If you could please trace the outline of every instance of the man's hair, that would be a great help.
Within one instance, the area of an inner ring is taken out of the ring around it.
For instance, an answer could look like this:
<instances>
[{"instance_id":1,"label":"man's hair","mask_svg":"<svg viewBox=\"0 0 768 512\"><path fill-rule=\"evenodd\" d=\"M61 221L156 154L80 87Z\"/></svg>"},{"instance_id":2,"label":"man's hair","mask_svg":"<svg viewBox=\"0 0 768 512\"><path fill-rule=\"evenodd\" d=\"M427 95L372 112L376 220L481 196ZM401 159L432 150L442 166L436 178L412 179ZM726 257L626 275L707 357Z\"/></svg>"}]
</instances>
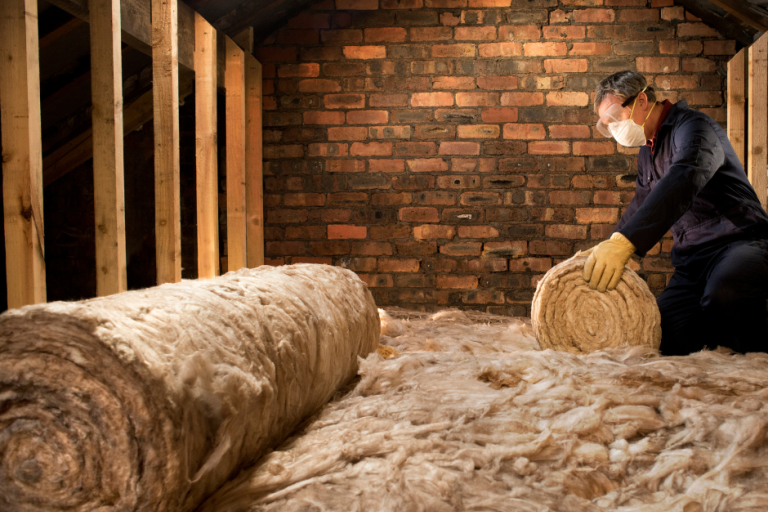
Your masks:
<instances>
[{"instance_id":1,"label":"man's hair","mask_svg":"<svg viewBox=\"0 0 768 512\"><path fill-rule=\"evenodd\" d=\"M618 98L624 103L635 98L645 88L645 93L649 102L654 103L656 100L655 90L649 85L646 89L647 83L645 78L642 74L635 71L625 70L613 74L603 79L598 83L596 93L594 104L594 111L597 112L599 106L608 94L612 94Z\"/></svg>"}]
</instances>

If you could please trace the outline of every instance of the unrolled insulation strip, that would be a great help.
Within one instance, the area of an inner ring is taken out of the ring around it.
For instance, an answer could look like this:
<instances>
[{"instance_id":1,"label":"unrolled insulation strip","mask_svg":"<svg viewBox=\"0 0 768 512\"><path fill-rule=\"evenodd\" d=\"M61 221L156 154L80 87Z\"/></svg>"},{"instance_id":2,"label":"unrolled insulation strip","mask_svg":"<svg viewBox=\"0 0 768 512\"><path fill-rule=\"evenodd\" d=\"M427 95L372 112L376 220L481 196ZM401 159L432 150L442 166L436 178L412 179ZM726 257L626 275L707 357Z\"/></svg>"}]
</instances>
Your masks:
<instances>
[{"instance_id":1,"label":"unrolled insulation strip","mask_svg":"<svg viewBox=\"0 0 768 512\"><path fill-rule=\"evenodd\" d=\"M579 354L583 354L613 347L630 346L644 346L658 348L661 340L660 314L655 298L644 281L629 267L625 267L621 280L615 290L604 292L590 289L587 282L582 277L582 271L587 257L578 254L549 270L538 284L533 298L531 319L534 332L542 349L552 349Z\"/></svg>"},{"instance_id":2,"label":"unrolled insulation strip","mask_svg":"<svg viewBox=\"0 0 768 512\"><path fill-rule=\"evenodd\" d=\"M351 271L324 265L297 265L288 267L245 269L211 280L189 281L80 302L37 305L9 311L0 317L0 511L189 511L236 473L280 441L355 375L359 359L377 348L380 326L376 306L365 284Z\"/></svg>"}]
</instances>

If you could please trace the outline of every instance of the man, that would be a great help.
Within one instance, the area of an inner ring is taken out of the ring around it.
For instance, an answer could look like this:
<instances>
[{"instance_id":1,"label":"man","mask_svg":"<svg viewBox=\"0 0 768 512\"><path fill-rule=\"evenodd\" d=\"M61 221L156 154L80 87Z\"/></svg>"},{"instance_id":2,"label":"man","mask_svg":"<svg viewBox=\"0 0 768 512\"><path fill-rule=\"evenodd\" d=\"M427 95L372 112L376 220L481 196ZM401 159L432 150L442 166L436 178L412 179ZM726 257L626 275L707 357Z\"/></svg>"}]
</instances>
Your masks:
<instances>
[{"instance_id":1,"label":"man","mask_svg":"<svg viewBox=\"0 0 768 512\"><path fill-rule=\"evenodd\" d=\"M596 88L595 109L599 117L597 128L604 136L611 136L620 144L627 147L641 146L637 161L636 194L609 238L590 250L583 274L590 287L602 292L616 288L626 264L633 253L642 257L671 229L674 239L671 259L676 271L658 300L662 327L661 352L670 355L680 355L719 345L741 352L768 351L768 325L766 321L766 300L768 296L768 219L724 131L714 120L702 113L688 109L684 100L675 103L656 101L655 93L640 73L623 70L603 79Z\"/></svg>"}]
</instances>

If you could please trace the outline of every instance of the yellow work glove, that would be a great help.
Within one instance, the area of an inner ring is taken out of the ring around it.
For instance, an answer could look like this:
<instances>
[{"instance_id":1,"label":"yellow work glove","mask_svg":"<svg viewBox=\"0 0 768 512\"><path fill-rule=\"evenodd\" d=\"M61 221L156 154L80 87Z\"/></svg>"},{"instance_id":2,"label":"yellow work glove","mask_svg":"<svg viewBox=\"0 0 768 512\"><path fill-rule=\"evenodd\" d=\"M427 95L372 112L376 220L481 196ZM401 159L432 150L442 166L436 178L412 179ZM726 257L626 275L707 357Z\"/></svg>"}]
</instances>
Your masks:
<instances>
[{"instance_id":1,"label":"yellow work glove","mask_svg":"<svg viewBox=\"0 0 768 512\"><path fill-rule=\"evenodd\" d=\"M619 232L615 232L610 238L594 247L586 260L583 271L583 279L588 282L591 289L596 289L601 292L615 289L621 278L625 266L637 248L626 237Z\"/></svg>"}]
</instances>

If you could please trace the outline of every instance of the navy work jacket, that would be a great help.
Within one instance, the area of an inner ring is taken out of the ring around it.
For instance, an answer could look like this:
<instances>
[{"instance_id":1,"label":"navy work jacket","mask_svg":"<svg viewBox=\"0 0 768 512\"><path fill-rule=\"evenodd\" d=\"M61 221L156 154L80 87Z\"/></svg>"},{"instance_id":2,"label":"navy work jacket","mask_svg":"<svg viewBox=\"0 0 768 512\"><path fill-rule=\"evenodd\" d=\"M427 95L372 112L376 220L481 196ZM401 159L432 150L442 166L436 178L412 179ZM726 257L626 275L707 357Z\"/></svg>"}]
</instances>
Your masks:
<instances>
[{"instance_id":1,"label":"navy work jacket","mask_svg":"<svg viewBox=\"0 0 768 512\"><path fill-rule=\"evenodd\" d=\"M638 256L643 256L671 229L673 236L672 265L680 267L730 242L768 237L768 216L761 206L744 170L725 133L718 123L704 113L689 109L686 101L682 100L673 105L658 131L654 150L647 146L641 147L637 162L638 171L635 196L614 229L621 233L635 245Z\"/></svg>"}]
</instances>

